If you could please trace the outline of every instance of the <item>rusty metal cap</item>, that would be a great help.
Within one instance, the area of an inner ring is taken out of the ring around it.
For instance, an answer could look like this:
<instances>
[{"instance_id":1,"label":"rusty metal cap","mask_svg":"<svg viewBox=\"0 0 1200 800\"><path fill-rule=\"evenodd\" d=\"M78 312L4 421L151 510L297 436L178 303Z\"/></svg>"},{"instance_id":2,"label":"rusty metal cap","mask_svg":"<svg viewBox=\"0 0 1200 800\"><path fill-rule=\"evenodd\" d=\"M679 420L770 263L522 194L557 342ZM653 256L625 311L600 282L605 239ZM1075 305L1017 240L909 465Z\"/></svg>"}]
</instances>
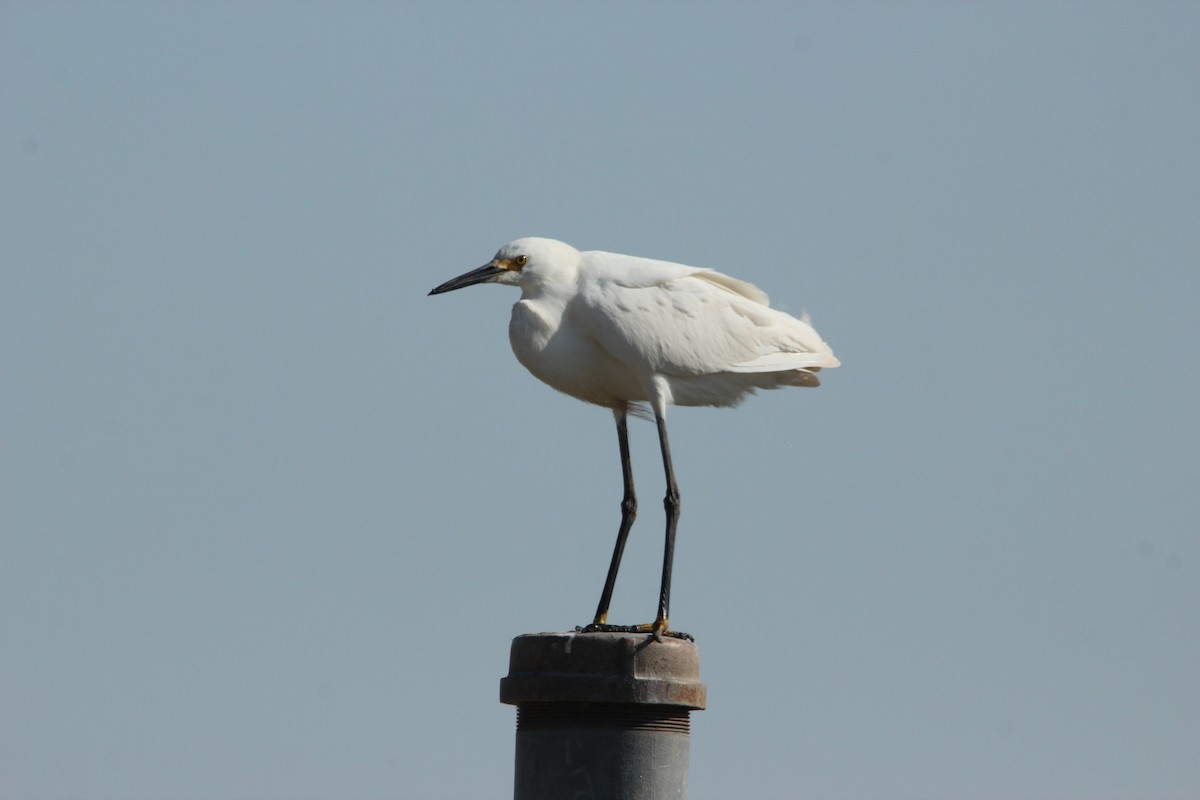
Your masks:
<instances>
[{"instance_id":1,"label":"rusty metal cap","mask_svg":"<svg viewBox=\"0 0 1200 800\"><path fill-rule=\"evenodd\" d=\"M694 642L669 637L660 642L647 634L607 632L527 634L516 637L511 646L509 675L500 681L500 702L515 705L542 702L582 702L666 705L700 710L706 708L706 687L700 680L698 649Z\"/></svg>"}]
</instances>

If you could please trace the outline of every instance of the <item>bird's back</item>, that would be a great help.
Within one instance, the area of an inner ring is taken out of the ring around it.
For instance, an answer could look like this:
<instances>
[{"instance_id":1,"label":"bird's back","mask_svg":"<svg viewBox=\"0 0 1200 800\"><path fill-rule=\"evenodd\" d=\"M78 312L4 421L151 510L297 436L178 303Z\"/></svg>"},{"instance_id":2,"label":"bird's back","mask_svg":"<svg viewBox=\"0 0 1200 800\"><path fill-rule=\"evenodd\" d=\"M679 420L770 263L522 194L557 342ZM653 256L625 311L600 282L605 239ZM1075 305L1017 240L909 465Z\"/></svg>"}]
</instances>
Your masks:
<instances>
[{"instance_id":1,"label":"bird's back","mask_svg":"<svg viewBox=\"0 0 1200 800\"><path fill-rule=\"evenodd\" d=\"M671 389L669 401L679 405L733 405L758 388L818 385L812 370L839 365L831 350L808 322L769 307L768 297L755 286L711 270L599 251L584 252L580 261L576 316L587 331L607 353L646 381L661 377Z\"/></svg>"}]
</instances>

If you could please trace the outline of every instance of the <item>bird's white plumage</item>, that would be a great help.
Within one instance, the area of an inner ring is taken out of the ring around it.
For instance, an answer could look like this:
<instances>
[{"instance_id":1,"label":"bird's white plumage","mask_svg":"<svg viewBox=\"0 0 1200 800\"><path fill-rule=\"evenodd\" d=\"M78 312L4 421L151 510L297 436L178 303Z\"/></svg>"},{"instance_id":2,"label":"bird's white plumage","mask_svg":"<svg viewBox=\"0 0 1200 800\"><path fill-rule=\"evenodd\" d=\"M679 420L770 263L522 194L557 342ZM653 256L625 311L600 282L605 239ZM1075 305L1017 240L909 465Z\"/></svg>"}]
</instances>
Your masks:
<instances>
[{"instance_id":1,"label":"bird's white plumage","mask_svg":"<svg viewBox=\"0 0 1200 800\"><path fill-rule=\"evenodd\" d=\"M659 605L654 623L618 629L651 632L660 640L667 632L673 554L680 502L667 436L665 410L667 404L732 406L757 389L817 385L816 370L840 365L834 354L807 321L770 308L767 296L754 286L711 270L599 251L581 252L559 241L527 237L504 246L489 263L432 289L434 295L485 282L519 286L522 293L512 312L508 335L516 357L530 372L550 386L582 400L611 408L617 425L624 486L621 527L594 622L582 631L611 630L606 621L616 577L637 507L629 451L626 416L648 404L657 424L667 488L664 504L667 521Z\"/></svg>"},{"instance_id":2,"label":"bird's white plumage","mask_svg":"<svg viewBox=\"0 0 1200 800\"><path fill-rule=\"evenodd\" d=\"M830 348L809 324L768 306L768 296L752 285L711 270L601 251L580 252L562 242L528 237L514 241L497 252L497 262L526 256L524 267L503 274L496 282L516 284L523 294L514 307L509 332L514 354L531 373L552 387L590 403L616 408L631 403L732 406L757 389L818 385L812 370L839 366Z\"/></svg>"}]
</instances>

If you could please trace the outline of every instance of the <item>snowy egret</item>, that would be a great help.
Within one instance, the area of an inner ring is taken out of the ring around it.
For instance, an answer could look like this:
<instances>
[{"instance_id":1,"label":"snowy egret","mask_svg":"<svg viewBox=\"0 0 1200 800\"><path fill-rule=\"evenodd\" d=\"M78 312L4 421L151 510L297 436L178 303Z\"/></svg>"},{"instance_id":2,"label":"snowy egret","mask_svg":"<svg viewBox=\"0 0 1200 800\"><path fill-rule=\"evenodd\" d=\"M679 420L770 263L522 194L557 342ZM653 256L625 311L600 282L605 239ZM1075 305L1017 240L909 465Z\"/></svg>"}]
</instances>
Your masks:
<instances>
[{"instance_id":1,"label":"snowy egret","mask_svg":"<svg viewBox=\"0 0 1200 800\"><path fill-rule=\"evenodd\" d=\"M508 337L517 359L536 377L553 388L585 402L609 408L615 416L624 486L619 533L594 621L583 630L636 630L661 636L667 631L672 564L680 497L673 470L665 421L667 405L732 407L757 390L790 386L817 387L816 371L841 363L807 321L769 307L767 295L754 286L709 269L599 251L581 252L558 240L523 237L503 246L487 264L441 284L430 292L430 296L486 282L520 287L522 294L512 311ZM630 412L646 415L647 407L656 422L666 480L666 535L658 611L654 623L634 626L605 625L624 546L637 512L626 421Z\"/></svg>"}]
</instances>

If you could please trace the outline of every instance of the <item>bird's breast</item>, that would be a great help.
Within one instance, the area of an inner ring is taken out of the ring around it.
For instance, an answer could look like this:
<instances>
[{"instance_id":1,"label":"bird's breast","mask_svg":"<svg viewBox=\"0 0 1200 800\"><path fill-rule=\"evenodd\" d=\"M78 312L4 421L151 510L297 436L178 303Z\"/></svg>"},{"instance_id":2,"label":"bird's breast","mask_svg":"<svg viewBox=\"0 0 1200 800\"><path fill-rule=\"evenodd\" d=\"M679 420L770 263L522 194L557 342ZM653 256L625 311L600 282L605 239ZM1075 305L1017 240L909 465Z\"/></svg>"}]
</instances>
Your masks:
<instances>
[{"instance_id":1,"label":"bird's breast","mask_svg":"<svg viewBox=\"0 0 1200 800\"><path fill-rule=\"evenodd\" d=\"M533 364L538 363L555 333L561 325L561 314L553 314L529 301L523 300L514 304L509 329L510 342L517 359L530 370L534 370Z\"/></svg>"},{"instance_id":2,"label":"bird's breast","mask_svg":"<svg viewBox=\"0 0 1200 800\"><path fill-rule=\"evenodd\" d=\"M509 328L510 342L515 356L536 378L556 389L583 401L609 407L626 402L645 399L645 392L637 375L624 365L610 356L565 310L530 300L522 300L514 305Z\"/></svg>"}]
</instances>

